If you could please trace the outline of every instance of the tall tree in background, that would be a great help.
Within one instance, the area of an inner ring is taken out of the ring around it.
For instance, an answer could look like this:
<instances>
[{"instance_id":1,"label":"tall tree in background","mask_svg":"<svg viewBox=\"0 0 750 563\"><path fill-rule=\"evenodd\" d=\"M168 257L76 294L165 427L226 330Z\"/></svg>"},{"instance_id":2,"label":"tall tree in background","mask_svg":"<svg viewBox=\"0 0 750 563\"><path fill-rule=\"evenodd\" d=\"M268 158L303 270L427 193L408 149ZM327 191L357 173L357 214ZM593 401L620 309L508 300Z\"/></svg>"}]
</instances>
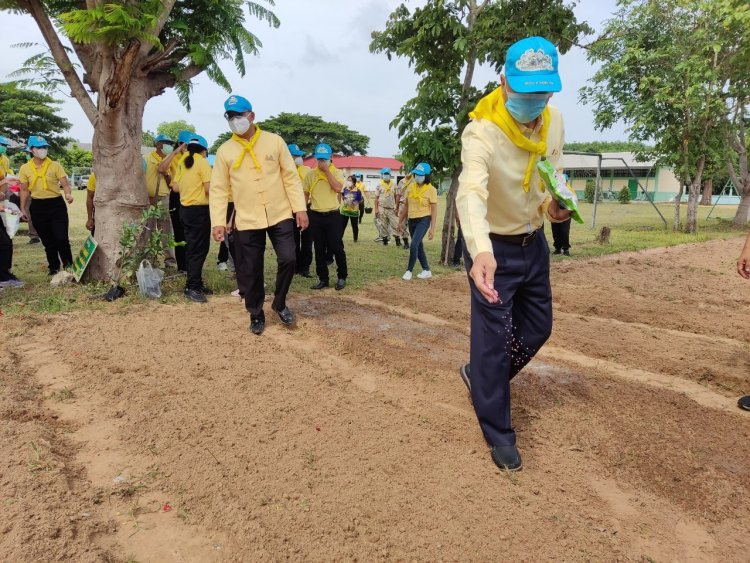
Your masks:
<instances>
[{"instance_id":1,"label":"tall tree in background","mask_svg":"<svg viewBox=\"0 0 750 563\"><path fill-rule=\"evenodd\" d=\"M480 90L473 85L474 73L477 65L490 64L500 73L507 48L516 41L531 35L543 35L557 45L561 53L567 52L580 36L591 31L585 23L578 23L573 12L574 3L567 4L561 0L428 0L424 6L411 11L403 4L392 12L383 32L373 32L370 52L406 58L420 78L417 88L417 95L406 103L390 125L398 130L403 157L410 162L429 161L437 175L451 176L443 228L441 262L447 263L454 236L455 197L460 171L460 137L469 120L468 114L481 96L498 85L490 84Z\"/></svg>"},{"instance_id":2,"label":"tall tree in background","mask_svg":"<svg viewBox=\"0 0 750 563\"><path fill-rule=\"evenodd\" d=\"M14 141L20 145L24 145L30 135L42 135L51 144L53 156L58 156L63 152L70 139L64 136L70 128L71 124L64 118L58 115L60 102L49 95L38 91L21 88L14 83L2 83L0 87L0 135Z\"/></svg>"},{"instance_id":3,"label":"tall tree in background","mask_svg":"<svg viewBox=\"0 0 750 563\"><path fill-rule=\"evenodd\" d=\"M70 90L94 128L93 150L97 176L96 207L99 248L90 265L92 275L98 279L110 279L118 254L119 233L123 220L135 220L148 203L140 151L143 113L147 101L174 86L183 104L189 107L189 96L193 78L205 71L209 78L229 91L230 86L219 66L220 61L231 58L240 74L245 74L244 54L256 54L261 42L245 26L247 12L276 28L280 23L275 15L259 3L240 0L131 0L120 4L91 0L0 0L0 9L29 14L37 24L48 47ZM62 41L68 38L82 69L80 73ZM265 0L272 7L274 0Z\"/></svg>"},{"instance_id":4,"label":"tall tree in background","mask_svg":"<svg viewBox=\"0 0 750 563\"><path fill-rule=\"evenodd\" d=\"M341 123L324 121L321 117L305 114L281 112L278 116L273 116L266 120L258 123L261 128L279 135L289 143L297 143L302 150L312 153L317 143L326 143L330 145L334 153L349 156L356 154L365 155L370 142L370 138L353 130Z\"/></svg>"},{"instance_id":5,"label":"tall tree in background","mask_svg":"<svg viewBox=\"0 0 750 563\"><path fill-rule=\"evenodd\" d=\"M582 89L581 99L594 105L596 125L602 130L621 120L628 124L632 141L654 142L653 154L660 162L674 167L683 186L688 186L687 232L695 233L697 224L697 209L704 172L726 161L727 136L730 132L726 85L739 70L738 59L747 48L747 39L742 46L741 24L734 12L742 7L747 15L747 3L737 0L620 0L620 10L606 24L603 34L589 51L590 61L603 64L593 79L593 85ZM679 229L681 224L680 192L675 202L674 229Z\"/></svg>"},{"instance_id":6,"label":"tall tree in background","mask_svg":"<svg viewBox=\"0 0 750 563\"><path fill-rule=\"evenodd\" d=\"M187 130L195 133L196 129L194 125L190 124L184 120L175 120L177 121L163 122L157 126L156 133L157 135L162 134L175 141L177 140L179 131Z\"/></svg>"}]
</instances>

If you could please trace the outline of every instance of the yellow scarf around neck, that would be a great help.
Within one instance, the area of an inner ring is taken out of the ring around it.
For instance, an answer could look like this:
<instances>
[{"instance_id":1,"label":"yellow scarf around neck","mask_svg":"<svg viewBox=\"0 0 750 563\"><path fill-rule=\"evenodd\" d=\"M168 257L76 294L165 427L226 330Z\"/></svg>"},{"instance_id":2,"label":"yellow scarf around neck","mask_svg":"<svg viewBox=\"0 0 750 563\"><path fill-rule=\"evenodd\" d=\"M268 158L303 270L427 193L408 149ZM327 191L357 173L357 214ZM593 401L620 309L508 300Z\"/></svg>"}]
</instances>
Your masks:
<instances>
[{"instance_id":1,"label":"yellow scarf around neck","mask_svg":"<svg viewBox=\"0 0 750 563\"><path fill-rule=\"evenodd\" d=\"M325 174L317 167L315 169L317 174L317 178L311 187L309 193L311 197L314 189L319 182L323 181L327 183L328 180ZM336 169L332 162L329 166L329 171L333 174Z\"/></svg>"},{"instance_id":2,"label":"yellow scarf around neck","mask_svg":"<svg viewBox=\"0 0 750 563\"><path fill-rule=\"evenodd\" d=\"M47 172L52 162L49 158L45 158L45 160L43 161L41 169L37 168L36 163L32 161L31 163L34 174L34 178L31 184L33 187L37 180L41 179L43 183L43 190L49 190L47 178Z\"/></svg>"},{"instance_id":3,"label":"yellow scarf around neck","mask_svg":"<svg viewBox=\"0 0 750 563\"><path fill-rule=\"evenodd\" d=\"M414 181L411 185L411 188L408 195L408 198L418 201L419 205L422 206L422 197L431 186L431 184L427 183L423 185L422 189L418 191L418 184Z\"/></svg>"},{"instance_id":4,"label":"yellow scarf around neck","mask_svg":"<svg viewBox=\"0 0 750 563\"><path fill-rule=\"evenodd\" d=\"M238 170L244 158L245 153L249 153L253 161L256 170L260 172L261 168L260 164L253 150L254 147L259 137L261 132L260 128L256 125L256 130L255 132L249 141L234 133L231 138L240 144L243 148L243 150L234 164L233 168Z\"/></svg>"},{"instance_id":5,"label":"yellow scarf around neck","mask_svg":"<svg viewBox=\"0 0 750 563\"><path fill-rule=\"evenodd\" d=\"M391 180L387 183L382 179L381 178L380 183L380 184L384 189L385 190L387 195L391 195L392 193L392 189L394 182L395 181Z\"/></svg>"},{"instance_id":6,"label":"yellow scarf around neck","mask_svg":"<svg viewBox=\"0 0 750 563\"><path fill-rule=\"evenodd\" d=\"M521 132L519 125L513 118L505 107L505 103L501 86L479 101L474 111L469 114L470 119L487 119L499 127L516 146L530 153L529 160L523 182L523 188L525 192L529 192L531 176L538 157L545 156L547 151L547 140L551 118L551 112L546 106L542 114L542 126L540 132L540 140L536 142L532 141Z\"/></svg>"}]
</instances>

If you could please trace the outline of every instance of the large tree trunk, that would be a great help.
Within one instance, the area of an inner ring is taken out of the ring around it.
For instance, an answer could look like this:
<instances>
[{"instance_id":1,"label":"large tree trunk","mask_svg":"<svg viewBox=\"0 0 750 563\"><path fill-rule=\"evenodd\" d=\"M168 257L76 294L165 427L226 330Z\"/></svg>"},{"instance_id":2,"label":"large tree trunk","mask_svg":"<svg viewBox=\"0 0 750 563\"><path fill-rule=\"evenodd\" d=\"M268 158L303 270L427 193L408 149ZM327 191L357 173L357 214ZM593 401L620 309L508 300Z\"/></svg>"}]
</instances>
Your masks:
<instances>
[{"instance_id":1,"label":"large tree trunk","mask_svg":"<svg viewBox=\"0 0 750 563\"><path fill-rule=\"evenodd\" d=\"M675 198L675 203L673 219L673 231L678 232L681 227L681 199L683 192L684 180L681 180L679 188Z\"/></svg>"},{"instance_id":2,"label":"large tree trunk","mask_svg":"<svg viewBox=\"0 0 750 563\"><path fill-rule=\"evenodd\" d=\"M703 182L703 188L702 197L699 205L711 205L712 201L713 187L713 179L708 179Z\"/></svg>"},{"instance_id":3,"label":"large tree trunk","mask_svg":"<svg viewBox=\"0 0 750 563\"><path fill-rule=\"evenodd\" d=\"M446 197L446 208L443 225L442 236L441 255L440 262L447 266L452 259L452 254L455 243L455 199L458 187L458 179L463 167L459 166L452 175L451 184Z\"/></svg>"},{"instance_id":4,"label":"large tree trunk","mask_svg":"<svg viewBox=\"0 0 750 563\"><path fill-rule=\"evenodd\" d=\"M688 194L687 221L686 219L686 232L693 234L697 232L697 213L701 192L701 184L700 179L698 179L690 184Z\"/></svg>"},{"instance_id":5,"label":"large tree trunk","mask_svg":"<svg viewBox=\"0 0 750 563\"><path fill-rule=\"evenodd\" d=\"M745 227L750 220L750 188L741 197L740 203L738 207L735 215L732 221L732 226Z\"/></svg>"},{"instance_id":6,"label":"large tree trunk","mask_svg":"<svg viewBox=\"0 0 750 563\"><path fill-rule=\"evenodd\" d=\"M145 184L141 151L142 119L147 98L145 82L133 79L128 86L129 92L117 108L103 107L104 101L100 98L100 113L95 128L93 143L93 154L97 179L97 188L94 201L95 211L96 237L98 248L89 266L89 277L96 280L117 282L119 273L117 266L121 228L124 221L138 221L143 211L148 205L148 196Z\"/></svg>"}]
</instances>

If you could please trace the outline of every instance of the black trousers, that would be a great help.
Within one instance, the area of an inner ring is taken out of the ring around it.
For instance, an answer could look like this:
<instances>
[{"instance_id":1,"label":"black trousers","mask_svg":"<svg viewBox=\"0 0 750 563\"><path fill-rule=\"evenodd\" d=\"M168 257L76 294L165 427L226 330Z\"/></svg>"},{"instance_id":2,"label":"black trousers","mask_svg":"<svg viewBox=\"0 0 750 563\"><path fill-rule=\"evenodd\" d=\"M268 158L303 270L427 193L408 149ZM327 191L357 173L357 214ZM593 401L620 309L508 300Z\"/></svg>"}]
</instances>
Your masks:
<instances>
[{"instance_id":1,"label":"black trousers","mask_svg":"<svg viewBox=\"0 0 750 563\"><path fill-rule=\"evenodd\" d=\"M35 227L44 247L48 264L49 272L54 273L60 270L61 263L63 268L71 267L73 261L68 233L69 223L68 212L64 198L62 196L49 199L31 199L30 210Z\"/></svg>"},{"instance_id":2,"label":"black trousers","mask_svg":"<svg viewBox=\"0 0 750 563\"><path fill-rule=\"evenodd\" d=\"M288 219L265 229L242 230L234 231L233 238L235 250L235 268L240 294L244 297L245 305L252 319L264 319L263 305L265 297L264 282L264 257L266 245L266 234L270 240L277 257L277 271L276 284L272 306L275 310L279 311L286 307L286 298L295 273L296 263L294 240L294 219Z\"/></svg>"},{"instance_id":3,"label":"black trousers","mask_svg":"<svg viewBox=\"0 0 750 563\"><path fill-rule=\"evenodd\" d=\"M470 369L472 402L484 437L490 445L515 446L516 436L511 423L511 403L510 382L533 357L550 336L552 328L552 299L549 272L549 247L540 229L534 240L526 247L504 241L492 240L493 252L498 262L494 286L499 294L500 302L491 304L483 297L469 276L471 295ZM472 267L472 259L465 252L464 257L467 273Z\"/></svg>"},{"instance_id":4,"label":"black trousers","mask_svg":"<svg viewBox=\"0 0 750 563\"><path fill-rule=\"evenodd\" d=\"M345 216L347 215L341 215L342 221L342 238L345 233L347 225L350 221L352 227L353 237L354 242L358 242L359 230L359 224L361 221L361 215L359 218L355 217Z\"/></svg>"},{"instance_id":5,"label":"black trousers","mask_svg":"<svg viewBox=\"0 0 750 563\"><path fill-rule=\"evenodd\" d=\"M6 230L1 221L0 222L0 282L16 279L11 272L12 267L13 247L12 240L7 233Z\"/></svg>"},{"instance_id":6,"label":"black trousers","mask_svg":"<svg viewBox=\"0 0 750 563\"><path fill-rule=\"evenodd\" d=\"M181 206L179 193L170 191L169 198L169 211L172 222L173 230L173 235L175 242L185 242L186 240L180 212ZM186 246L177 246L175 249L175 257L177 264L178 271L187 271L186 260Z\"/></svg>"},{"instance_id":7,"label":"black trousers","mask_svg":"<svg viewBox=\"0 0 750 563\"><path fill-rule=\"evenodd\" d=\"M209 209L208 205L190 205L180 207L180 217L184 231L186 244L185 249L185 255L187 276L186 289L201 290L204 286L202 278L202 270L210 248L211 226Z\"/></svg>"},{"instance_id":8,"label":"black trousers","mask_svg":"<svg viewBox=\"0 0 750 563\"><path fill-rule=\"evenodd\" d=\"M310 210L310 219L315 249L316 274L323 283L329 283L329 276L327 260L327 254L332 253L335 259L337 268L337 275L339 279L346 279L348 274L346 256L342 236L342 229L341 216L338 210L323 213Z\"/></svg>"},{"instance_id":9,"label":"black trousers","mask_svg":"<svg viewBox=\"0 0 750 563\"><path fill-rule=\"evenodd\" d=\"M359 205L359 221L357 221L361 224L363 220L363 217L365 213L365 205L364 201L361 201Z\"/></svg>"},{"instance_id":10,"label":"black trousers","mask_svg":"<svg viewBox=\"0 0 750 563\"><path fill-rule=\"evenodd\" d=\"M556 251L565 250L570 250L570 236L571 220L569 219L560 223L551 223L551 227L553 238L553 245Z\"/></svg>"},{"instance_id":11,"label":"black trousers","mask_svg":"<svg viewBox=\"0 0 750 563\"><path fill-rule=\"evenodd\" d=\"M233 246L226 236L225 239L220 245L217 259L217 263L227 262L231 254L233 261L235 256L235 254ZM234 209L234 202L228 202L226 220L228 224Z\"/></svg>"},{"instance_id":12,"label":"black trousers","mask_svg":"<svg viewBox=\"0 0 750 563\"><path fill-rule=\"evenodd\" d=\"M310 227L302 231L297 227L295 221L294 228L294 235L296 262L296 271L299 273L309 272L313 257L313 239Z\"/></svg>"},{"instance_id":13,"label":"black trousers","mask_svg":"<svg viewBox=\"0 0 750 563\"><path fill-rule=\"evenodd\" d=\"M462 231L459 225L457 231L452 261L453 266L460 266L460 259L463 253L463 249L464 243Z\"/></svg>"}]
</instances>

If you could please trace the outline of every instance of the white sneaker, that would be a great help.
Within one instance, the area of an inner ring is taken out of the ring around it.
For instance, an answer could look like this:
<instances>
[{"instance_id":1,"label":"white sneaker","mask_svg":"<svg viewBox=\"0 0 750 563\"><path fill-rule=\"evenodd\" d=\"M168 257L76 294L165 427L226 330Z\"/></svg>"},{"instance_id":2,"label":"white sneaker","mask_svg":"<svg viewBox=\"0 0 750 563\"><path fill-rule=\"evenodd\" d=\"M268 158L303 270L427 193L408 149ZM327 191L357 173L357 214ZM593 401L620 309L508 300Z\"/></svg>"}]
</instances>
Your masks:
<instances>
[{"instance_id":1,"label":"white sneaker","mask_svg":"<svg viewBox=\"0 0 750 563\"><path fill-rule=\"evenodd\" d=\"M232 291L230 295L234 297L240 297L240 291L241 290L237 289L233 291Z\"/></svg>"},{"instance_id":2,"label":"white sneaker","mask_svg":"<svg viewBox=\"0 0 750 563\"><path fill-rule=\"evenodd\" d=\"M424 270L419 274L416 276L420 279L428 279L432 277L431 271L429 270Z\"/></svg>"},{"instance_id":3,"label":"white sneaker","mask_svg":"<svg viewBox=\"0 0 750 563\"><path fill-rule=\"evenodd\" d=\"M412 278L412 272L410 271L406 271L402 277L402 279L406 281L410 281Z\"/></svg>"},{"instance_id":4,"label":"white sneaker","mask_svg":"<svg viewBox=\"0 0 750 563\"><path fill-rule=\"evenodd\" d=\"M228 267L227 262L219 262L217 265L217 270L223 272L228 271L229 268Z\"/></svg>"}]
</instances>

